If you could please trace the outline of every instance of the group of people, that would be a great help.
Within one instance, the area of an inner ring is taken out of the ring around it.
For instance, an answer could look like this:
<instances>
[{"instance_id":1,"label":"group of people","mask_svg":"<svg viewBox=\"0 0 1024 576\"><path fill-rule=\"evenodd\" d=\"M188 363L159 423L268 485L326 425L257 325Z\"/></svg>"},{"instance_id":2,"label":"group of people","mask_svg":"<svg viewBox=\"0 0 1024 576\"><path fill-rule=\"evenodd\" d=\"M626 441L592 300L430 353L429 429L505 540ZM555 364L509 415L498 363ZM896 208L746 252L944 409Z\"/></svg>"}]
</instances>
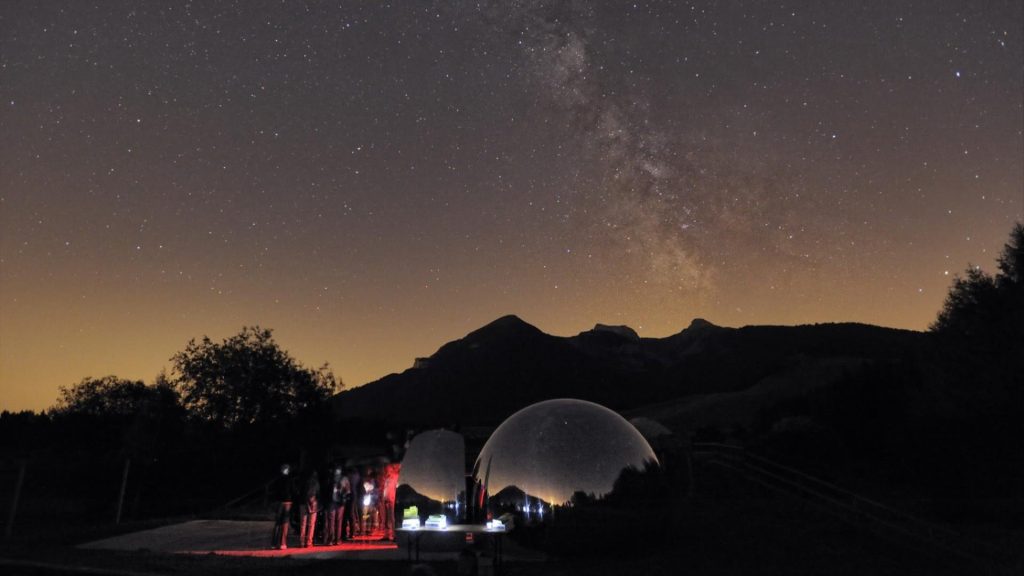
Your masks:
<instances>
[{"instance_id":1,"label":"group of people","mask_svg":"<svg viewBox=\"0 0 1024 576\"><path fill-rule=\"evenodd\" d=\"M351 540L357 535L372 535L378 527L383 529L383 539L394 540L394 503L398 464L390 464L377 471L367 467L362 477L358 468L351 468L347 472L340 466L330 467L328 482L322 484L316 471L312 470L297 477L293 476L290 465L283 464L277 479L269 485L270 496L277 504L271 547L286 550L288 533L293 514L293 502L298 508L299 547L313 547L318 527L322 528L319 542L325 545L334 545Z\"/></svg>"}]
</instances>

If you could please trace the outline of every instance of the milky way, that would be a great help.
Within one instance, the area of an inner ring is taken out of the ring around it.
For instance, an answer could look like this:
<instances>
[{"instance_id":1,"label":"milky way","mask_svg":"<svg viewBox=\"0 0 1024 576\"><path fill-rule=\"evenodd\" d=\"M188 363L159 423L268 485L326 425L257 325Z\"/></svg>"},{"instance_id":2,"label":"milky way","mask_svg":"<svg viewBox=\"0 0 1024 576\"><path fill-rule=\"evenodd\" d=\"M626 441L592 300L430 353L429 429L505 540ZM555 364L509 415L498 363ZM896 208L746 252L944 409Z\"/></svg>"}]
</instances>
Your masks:
<instances>
[{"instance_id":1,"label":"milky way","mask_svg":"<svg viewBox=\"0 0 1024 576\"><path fill-rule=\"evenodd\" d=\"M191 337L223 338L252 323L275 329L280 344L307 365L328 361L350 386L374 380L501 315L515 313L549 333L572 334L598 323L630 325L646 336L676 333L697 316L724 325L856 321L923 330L934 317L953 276L971 263L988 269L1024 205L1021 9L1019 1L977 3L939 0L876 3L824 2L634 2L332 3L5 2L0 8L0 376L4 408L45 408L60 385L107 374L150 380Z\"/></svg>"}]
</instances>

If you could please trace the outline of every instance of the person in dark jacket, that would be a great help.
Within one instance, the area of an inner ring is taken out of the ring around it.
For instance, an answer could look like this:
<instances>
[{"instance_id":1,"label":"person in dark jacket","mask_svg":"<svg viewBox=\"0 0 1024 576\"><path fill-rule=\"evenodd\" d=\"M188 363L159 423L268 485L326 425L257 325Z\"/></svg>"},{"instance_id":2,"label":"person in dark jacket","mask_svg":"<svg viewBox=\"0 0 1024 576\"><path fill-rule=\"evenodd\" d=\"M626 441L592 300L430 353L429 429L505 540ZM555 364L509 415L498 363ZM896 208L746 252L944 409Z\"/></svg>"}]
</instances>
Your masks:
<instances>
[{"instance_id":1,"label":"person in dark jacket","mask_svg":"<svg viewBox=\"0 0 1024 576\"><path fill-rule=\"evenodd\" d=\"M340 486L342 497L341 522L341 541L348 541L352 540L354 536L355 510L353 502L354 498L352 487L348 476L342 476Z\"/></svg>"},{"instance_id":2,"label":"person in dark jacket","mask_svg":"<svg viewBox=\"0 0 1024 576\"><path fill-rule=\"evenodd\" d=\"M341 467L335 467L332 472L332 477L324 492L325 514L324 545L337 545L341 539L342 518L344 509L343 503L342 484L343 475Z\"/></svg>"},{"instance_id":3,"label":"person in dark jacket","mask_svg":"<svg viewBox=\"0 0 1024 576\"><path fill-rule=\"evenodd\" d=\"M316 526L316 521L319 508L319 499L320 485L317 472L311 469L303 485L300 500L300 547L311 547L313 544L313 538Z\"/></svg>"},{"instance_id":4,"label":"person in dark jacket","mask_svg":"<svg viewBox=\"0 0 1024 576\"><path fill-rule=\"evenodd\" d=\"M271 546L275 549L287 549L287 537L294 492L294 482L290 474L291 470L289 464L283 464L280 469L280 475L269 485L269 493L271 500L277 503Z\"/></svg>"},{"instance_id":5,"label":"person in dark jacket","mask_svg":"<svg viewBox=\"0 0 1024 576\"><path fill-rule=\"evenodd\" d=\"M352 514L356 535L362 535L363 531L363 495L364 497L362 477L357 466L350 471L349 477L350 485L352 490L353 502L352 507L353 511Z\"/></svg>"}]
</instances>

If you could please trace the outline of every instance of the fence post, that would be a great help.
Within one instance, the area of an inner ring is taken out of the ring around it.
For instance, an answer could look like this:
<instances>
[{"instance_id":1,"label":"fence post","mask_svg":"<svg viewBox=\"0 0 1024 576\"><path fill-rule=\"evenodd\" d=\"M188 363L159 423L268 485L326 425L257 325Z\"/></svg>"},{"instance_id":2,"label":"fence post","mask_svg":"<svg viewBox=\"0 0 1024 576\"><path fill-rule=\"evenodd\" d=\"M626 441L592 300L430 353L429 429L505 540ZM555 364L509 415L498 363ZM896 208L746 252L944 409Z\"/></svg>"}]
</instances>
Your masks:
<instances>
[{"instance_id":1,"label":"fence post","mask_svg":"<svg viewBox=\"0 0 1024 576\"><path fill-rule=\"evenodd\" d=\"M5 529L5 539L10 539L13 532L13 526L19 502L27 465L27 460L23 459L19 461L19 467L12 502Z\"/></svg>"},{"instance_id":2,"label":"fence post","mask_svg":"<svg viewBox=\"0 0 1024 576\"><path fill-rule=\"evenodd\" d=\"M119 524L121 520L125 494L130 465L130 458L126 457L122 475L115 520L115 524Z\"/></svg>"}]
</instances>

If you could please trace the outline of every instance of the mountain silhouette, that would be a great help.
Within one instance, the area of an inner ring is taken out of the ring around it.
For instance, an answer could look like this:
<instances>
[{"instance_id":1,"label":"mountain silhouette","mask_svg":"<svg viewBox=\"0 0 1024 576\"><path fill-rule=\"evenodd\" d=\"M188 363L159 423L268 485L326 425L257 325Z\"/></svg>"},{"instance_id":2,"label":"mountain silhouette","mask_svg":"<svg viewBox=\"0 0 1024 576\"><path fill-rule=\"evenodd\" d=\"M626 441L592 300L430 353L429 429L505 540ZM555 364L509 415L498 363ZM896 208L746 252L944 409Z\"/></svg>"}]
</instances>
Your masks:
<instances>
[{"instance_id":1,"label":"mountain silhouette","mask_svg":"<svg viewBox=\"0 0 1024 576\"><path fill-rule=\"evenodd\" d=\"M338 416L421 426L462 424L493 426L524 406L549 398L572 397L593 401L621 411L699 394L735 392L748 389L767 379L784 380L787 374L807 370L808 364L874 362L901 358L918 349L926 334L854 323L781 326L720 327L698 318L685 329L666 338L641 338L629 327L601 325L572 337L552 336L511 314L498 319L442 347L429 357L418 359L414 367L339 394L331 402Z\"/></svg>"}]
</instances>

